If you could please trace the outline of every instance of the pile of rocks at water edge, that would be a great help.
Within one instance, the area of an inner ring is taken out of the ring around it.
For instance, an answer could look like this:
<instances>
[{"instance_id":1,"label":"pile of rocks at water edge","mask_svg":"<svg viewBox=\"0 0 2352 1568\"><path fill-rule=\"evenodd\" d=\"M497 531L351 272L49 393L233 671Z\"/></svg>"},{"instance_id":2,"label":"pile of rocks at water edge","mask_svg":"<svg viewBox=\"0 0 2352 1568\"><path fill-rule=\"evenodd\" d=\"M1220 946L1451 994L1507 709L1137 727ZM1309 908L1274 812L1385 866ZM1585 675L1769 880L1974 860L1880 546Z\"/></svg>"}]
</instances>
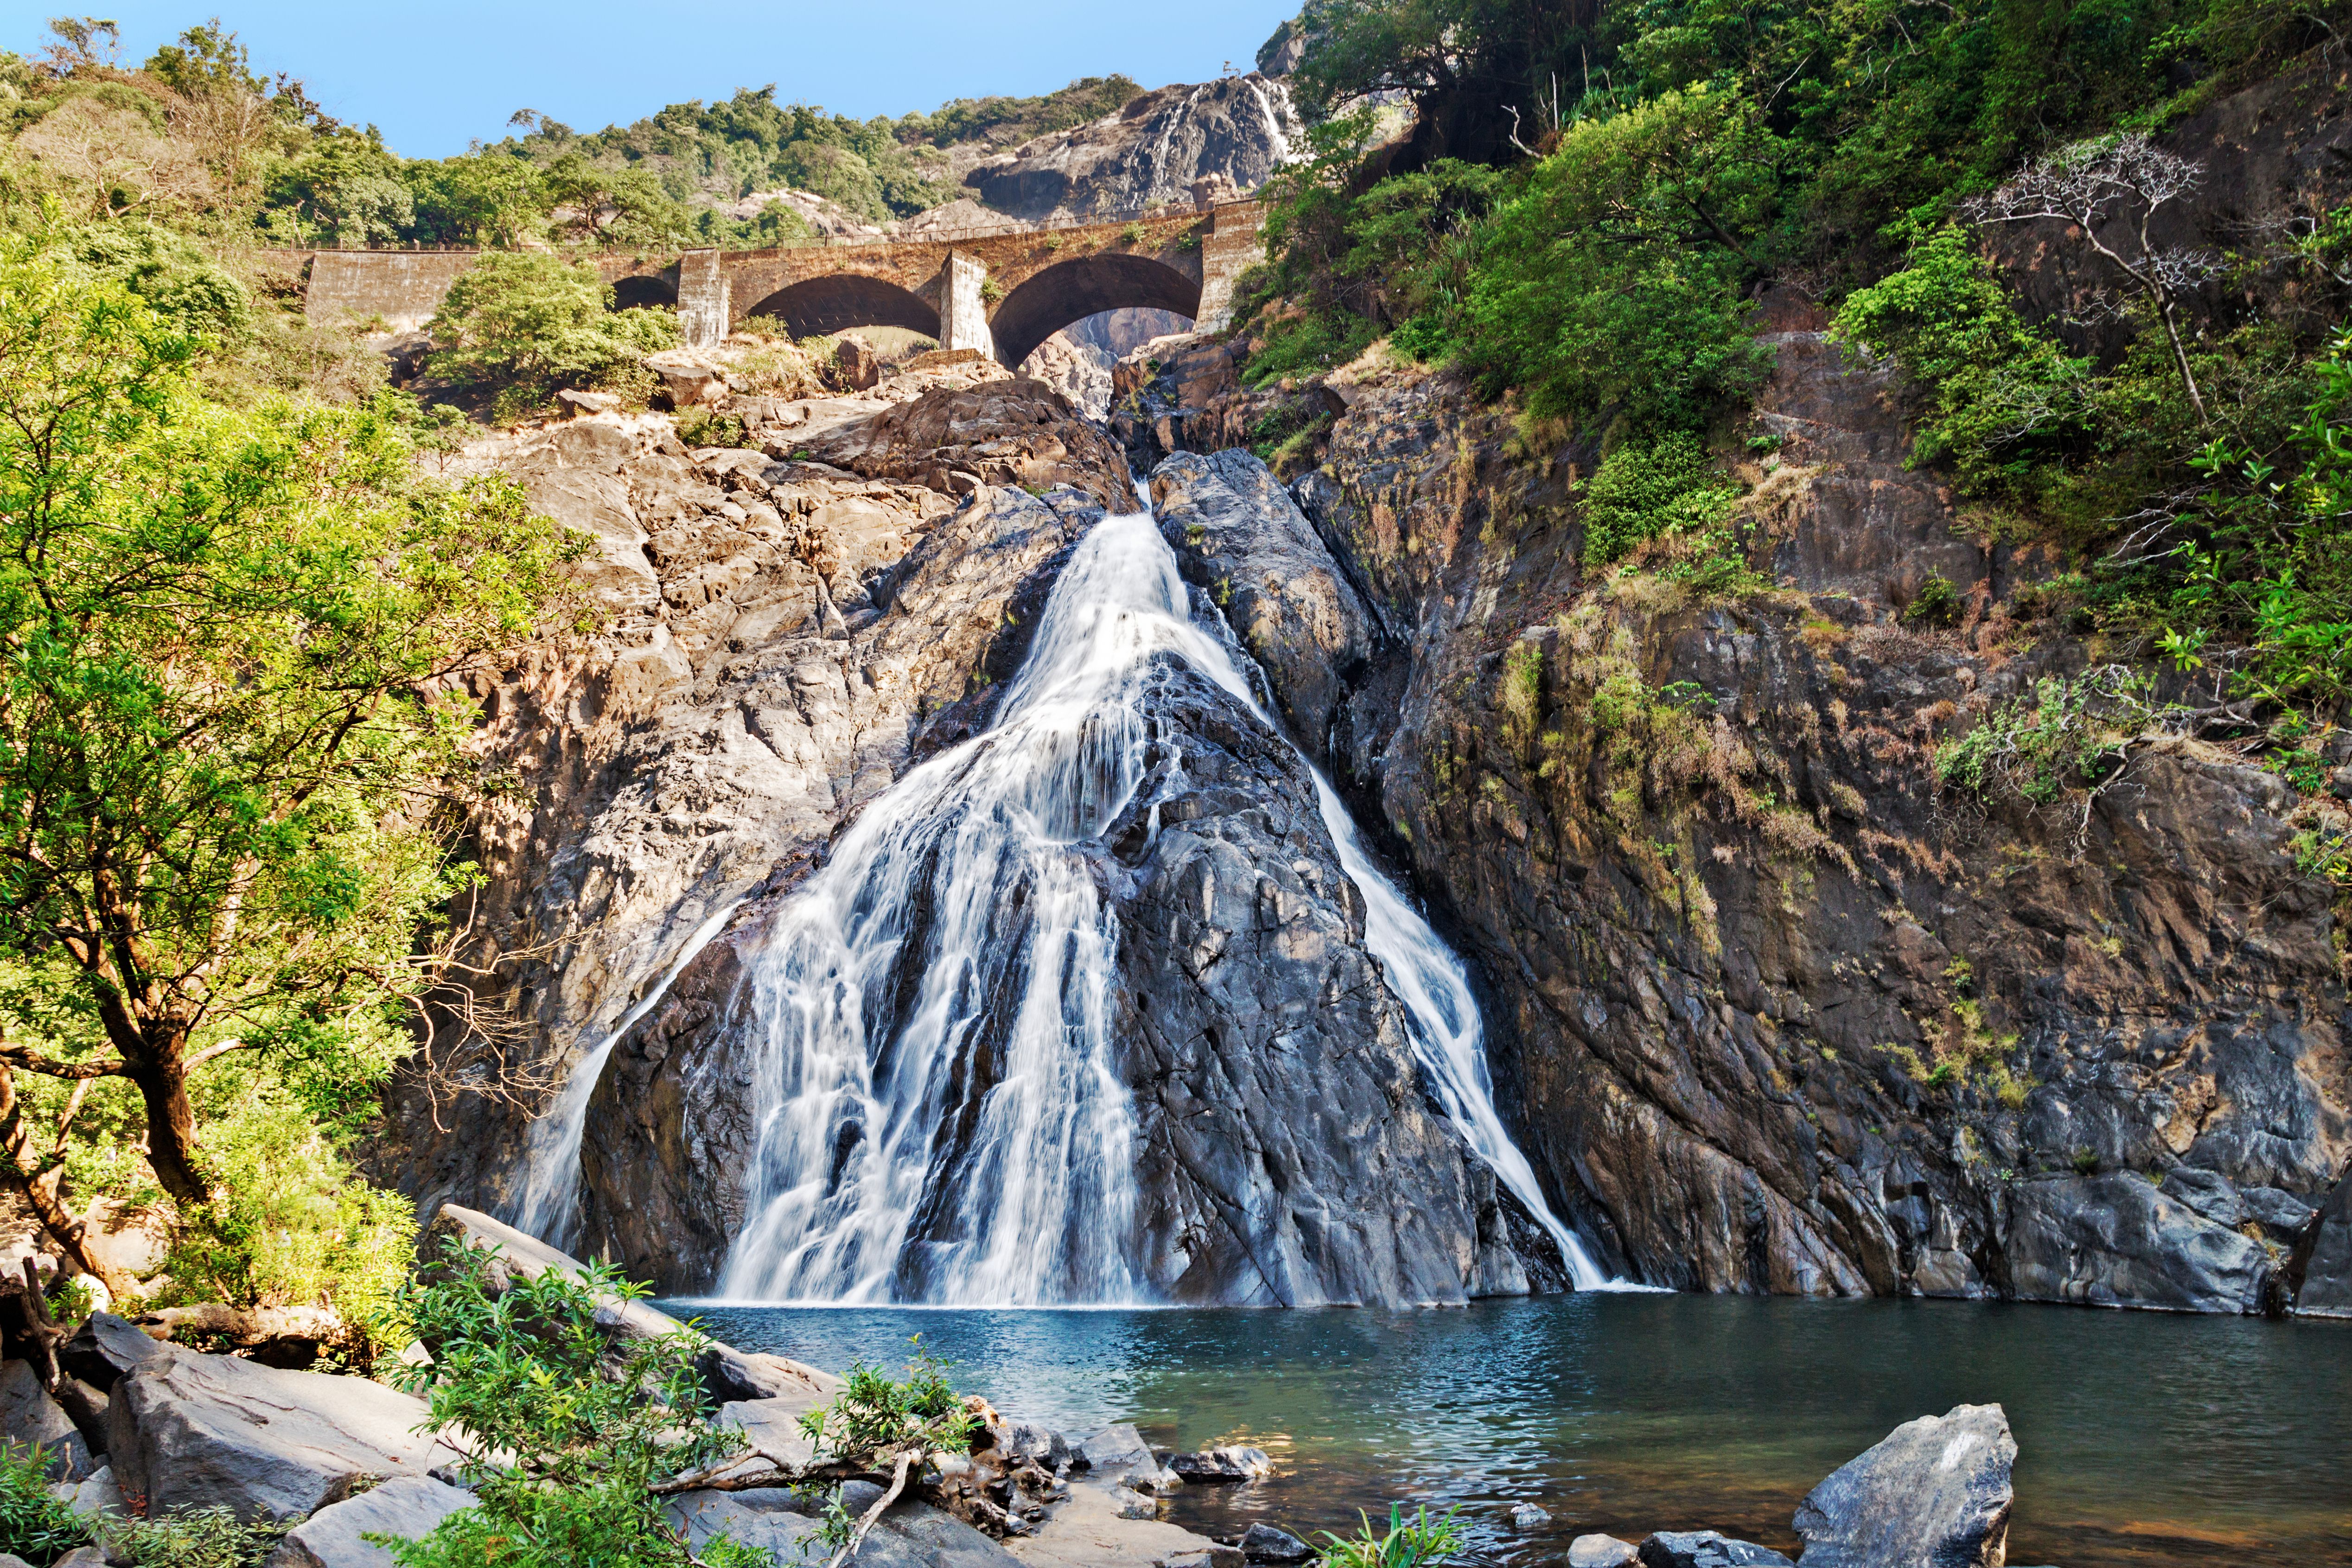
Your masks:
<instances>
[{"instance_id":1,"label":"pile of rocks at water edge","mask_svg":"<svg viewBox=\"0 0 2352 1568\"><path fill-rule=\"evenodd\" d=\"M1958 1405L1945 1415L1911 1420L1818 1484L1797 1509L1791 1526L1804 1544L1795 1562L1775 1550L1707 1531L1655 1532L1636 1544L1605 1534L1580 1535L1570 1547L1568 1568L2002 1568L2013 1495L2011 1472L2018 1451L2000 1405Z\"/></svg>"},{"instance_id":2,"label":"pile of rocks at water edge","mask_svg":"<svg viewBox=\"0 0 2352 1568\"><path fill-rule=\"evenodd\" d=\"M219 1506L244 1521L295 1521L268 1568L392 1568L392 1554L367 1536L419 1537L475 1500L461 1483L461 1452L426 1427L425 1402L364 1378L297 1371L172 1342L121 1318L97 1312L56 1350L57 1382L26 1360L0 1360L0 1438L41 1448L57 1495L85 1518L152 1518ZM1157 1495L1182 1485L1174 1460L1210 1480L1244 1480L1271 1470L1264 1454L1238 1447L1176 1457L1155 1453L1129 1426L1110 1427L1082 1440L1002 1416L976 1398L969 1405L984 1424L969 1456L949 1456L881 1518L857 1555L871 1568L1243 1568L1244 1552L1157 1521ZM720 1424L742 1432L746 1452L667 1501L667 1516L696 1547L723 1532L797 1563L838 1478L818 1462L798 1417L832 1398L841 1381L811 1366L711 1342L696 1364ZM484 1215L448 1205L434 1229L499 1251L490 1270L495 1289L551 1268L580 1273L575 1260ZM674 1332L682 1325L642 1303L606 1299L597 1314L601 1329L618 1340ZM862 1515L883 1489L856 1479L839 1483L842 1504ZM106 1550L94 1545L68 1556L62 1568L104 1568Z\"/></svg>"}]
</instances>

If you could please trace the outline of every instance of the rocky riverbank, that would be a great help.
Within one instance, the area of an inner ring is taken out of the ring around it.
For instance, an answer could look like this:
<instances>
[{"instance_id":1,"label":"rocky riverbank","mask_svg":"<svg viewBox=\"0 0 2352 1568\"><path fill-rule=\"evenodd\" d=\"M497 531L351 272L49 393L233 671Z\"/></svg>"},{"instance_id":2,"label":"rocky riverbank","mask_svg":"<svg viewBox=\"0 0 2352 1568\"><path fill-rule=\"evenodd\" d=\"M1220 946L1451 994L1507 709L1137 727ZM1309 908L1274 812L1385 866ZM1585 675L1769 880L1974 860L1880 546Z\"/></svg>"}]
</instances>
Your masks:
<instances>
[{"instance_id":1,"label":"rocky riverbank","mask_svg":"<svg viewBox=\"0 0 2352 1568\"><path fill-rule=\"evenodd\" d=\"M97 1313L55 1352L54 1365L11 1358L0 1366L0 1431L47 1454L55 1493L88 1525L94 1542L63 1560L71 1568L123 1561L121 1525L213 1509L285 1528L269 1568L388 1568L391 1553L370 1535L417 1536L471 1502L460 1438L430 1431L423 1401L362 1378L290 1370L157 1341L122 1319ZM910 1493L883 1510L856 1560L885 1568L1241 1568L1244 1563L1297 1564L1316 1555L1303 1540L1265 1523L1230 1542L1197 1536L1158 1519L1162 1499L1186 1486L1246 1485L1273 1468L1263 1452L1241 1446L1177 1455L1153 1449L1130 1425L1066 1435L1001 1415L976 1399L966 1402L980 1422L970 1454L933 1454ZM1793 1516L1805 1568L1934 1568L2003 1562L2016 1447L2000 1407L1988 1405L1914 1420L1813 1488ZM839 1477L820 1463L800 1420L840 1394L840 1379L799 1363L708 1342L695 1363L719 1426L741 1434L738 1455L674 1489L664 1508L672 1525L697 1549L721 1532L793 1562L820 1532L826 1494L857 1516L884 1496L885 1477ZM1591 1534L1574 1541L1567 1561L1578 1568L1743 1568L1791 1562L1778 1552L1702 1530L1657 1531L1638 1543ZM551 1269L579 1277L578 1263L478 1213L449 1206L436 1228L490 1250L501 1286ZM599 1327L616 1341L677 1333L684 1325L644 1305L608 1299ZM1534 1500L1516 1510L1546 1518Z\"/></svg>"}]
</instances>

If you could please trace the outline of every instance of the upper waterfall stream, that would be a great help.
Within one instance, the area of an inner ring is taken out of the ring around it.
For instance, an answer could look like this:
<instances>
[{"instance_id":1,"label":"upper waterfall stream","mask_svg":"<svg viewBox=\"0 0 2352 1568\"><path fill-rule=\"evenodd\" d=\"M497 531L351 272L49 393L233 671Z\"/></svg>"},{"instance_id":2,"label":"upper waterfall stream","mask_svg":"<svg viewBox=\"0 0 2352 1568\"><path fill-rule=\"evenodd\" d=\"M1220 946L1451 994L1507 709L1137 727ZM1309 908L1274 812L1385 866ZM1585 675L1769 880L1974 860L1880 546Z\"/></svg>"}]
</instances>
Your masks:
<instances>
[{"instance_id":1,"label":"upper waterfall stream","mask_svg":"<svg viewBox=\"0 0 2352 1568\"><path fill-rule=\"evenodd\" d=\"M785 902L750 967L757 1155L716 1295L736 1300L999 1305L1149 1304L1156 1299L1128 1257L1137 1204L1135 1106L1113 1049L1118 918L1098 891L1088 845L1130 800L1143 778L1153 726L1146 706L1159 660L1181 659L1274 728L1222 628L1195 625L1175 559L1149 512L1104 518L1081 541L1055 585L1026 658L988 731L918 766L866 808L817 873ZM1315 773L1318 815L1366 904L1365 942L1407 1015L1415 1055L1447 1113L1477 1154L1555 1239L1579 1289L1607 1283L1571 1230L1556 1217L1494 1108L1479 1016L1461 964L1369 858L1337 794ZM579 1125L603 1047L561 1100L560 1126L534 1142L529 1217L552 1221L577 1184ZM982 1040L1002 1068L982 1093L964 1080Z\"/></svg>"}]
</instances>

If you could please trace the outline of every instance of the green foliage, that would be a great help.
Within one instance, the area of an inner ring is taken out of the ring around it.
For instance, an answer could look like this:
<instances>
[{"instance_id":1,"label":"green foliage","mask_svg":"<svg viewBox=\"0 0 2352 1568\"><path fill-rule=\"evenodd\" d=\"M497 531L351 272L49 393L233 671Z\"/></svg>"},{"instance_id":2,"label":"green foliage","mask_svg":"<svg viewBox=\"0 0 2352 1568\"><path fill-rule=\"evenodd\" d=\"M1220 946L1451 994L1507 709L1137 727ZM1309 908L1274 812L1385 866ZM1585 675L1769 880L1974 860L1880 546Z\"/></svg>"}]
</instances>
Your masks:
<instances>
[{"instance_id":1,"label":"green foliage","mask_svg":"<svg viewBox=\"0 0 2352 1568\"><path fill-rule=\"evenodd\" d=\"M161 1303L221 1301L246 1306L331 1305L353 1331L345 1356L364 1371L376 1354L405 1346L409 1337L396 1303L414 1256L415 1227L413 1205L397 1193L370 1186L342 1160L334 1138L301 1103L265 1084L234 1079L236 1096L205 1117L205 1147L217 1194L208 1205L182 1208L163 1268L171 1282Z\"/></svg>"},{"instance_id":2,"label":"green foliage","mask_svg":"<svg viewBox=\"0 0 2352 1568\"><path fill-rule=\"evenodd\" d=\"M829 1405L804 1414L801 1426L820 1450L851 1461L883 1460L900 1451L960 1453L967 1451L980 1425L947 1380L947 1365L922 1350L920 1336L916 1335L905 1381L893 1381L884 1371L859 1361L845 1375L845 1386Z\"/></svg>"},{"instance_id":3,"label":"green foliage","mask_svg":"<svg viewBox=\"0 0 2352 1568\"><path fill-rule=\"evenodd\" d=\"M2032 491L2039 465L2084 434L2090 414L2088 362L2064 354L2046 331L2024 322L2009 290L1994 275L1969 232L1946 225L1914 247L1905 268L1848 296L1832 326L1837 338L1893 357L1927 402L1927 413L1916 425L1913 458L1920 464L1948 462L1965 494L2021 499Z\"/></svg>"},{"instance_id":4,"label":"green foliage","mask_svg":"<svg viewBox=\"0 0 2352 1568\"><path fill-rule=\"evenodd\" d=\"M2032 698L2019 698L1996 707L1966 733L1937 747L1933 762L1937 776L1946 784L1987 797L2010 793L2033 805L2046 805L2102 784L2121 763L2128 732L2094 705L2095 700L2129 694L2092 675L2073 679L2053 676L2038 681Z\"/></svg>"},{"instance_id":5,"label":"green foliage","mask_svg":"<svg viewBox=\"0 0 2352 1568\"><path fill-rule=\"evenodd\" d=\"M434 1360L406 1373L403 1385L426 1397L434 1424L452 1426L467 1442L467 1476L479 1500L416 1542L386 1542L402 1568L474 1568L490 1559L515 1568L576 1568L588 1564L691 1565L697 1558L666 1525L649 1485L727 1458L741 1449L740 1435L704 1426L712 1412L692 1363L705 1342L690 1330L650 1339L611 1339L596 1321L599 1295L637 1300L648 1292L598 1265L576 1278L554 1268L494 1291L489 1270L494 1255L451 1239L425 1275L401 1293L402 1308ZM705 1546L698 1557L710 1566L762 1562L763 1555L723 1541Z\"/></svg>"},{"instance_id":6,"label":"green foliage","mask_svg":"<svg viewBox=\"0 0 2352 1568\"><path fill-rule=\"evenodd\" d=\"M751 444L747 426L741 416L719 414L706 407L695 406L677 416L677 430L680 441L690 447L742 447Z\"/></svg>"},{"instance_id":7,"label":"green foliage","mask_svg":"<svg viewBox=\"0 0 2352 1568\"><path fill-rule=\"evenodd\" d=\"M1767 356L1748 325L1744 287L1758 267L1753 249L1777 208L1777 141L1751 105L1696 89L1570 127L1557 152L1530 170L1523 192L1499 208L1489 226L1466 304L1472 361L1496 387L1520 386L1532 414L1591 420L1616 411L1637 430L1696 429L1717 405L1759 385Z\"/></svg>"},{"instance_id":8,"label":"green foliage","mask_svg":"<svg viewBox=\"0 0 2352 1568\"><path fill-rule=\"evenodd\" d=\"M1905 608L1902 618L1906 624L1947 630L1958 625L1963 606L1962 597L1958 588L1938 571L1932 571L1910 604Z\"/></svg>"},{"instance_id":9,"label":"green foliage","mask_svg":"<svg viewBox=\"0 0 2352 1568\"><path fill-rule=\"evenodd\" d=\"M1692 436L1675 432L1645 445L1622 444L1605 458L1581 492L1585 563L1595 568L1616 563L1643 542L1662 537L1694 542L1729 542L1727 524L1739 495L1738 487L1720 475L1703 446Z\"/></svg>"},{"instance_id":10,"label":"green foliage","mask_svg":"<svg viewBox=\"0 0 2352 1568\"><path fill-rule=\"evenodd\" d=\"M612 292L590 263L572 263L550 253L487 254L453 283L431 325L436 347L427 362L430 374L474 390L515 389L543 395L560 387L591 384L623 373L644 355L679 342L675 314L653 310L612 310Z\"/></svg>"},{"instance_id":11,"label":"green foliage","mask_svg":"<svg viewBox=\"0 0 2352 1568\"><path fill-rule=\"evenodd\" d=\"M105 1534L110 1556L138 1568L263 1568L287 1534L303 1521L303 1516L241 1522L228 1508L216 1506L150 1520L129 1519L109 1528Z\"/></svg>"},{"instance_id":12,"label":"green foliage","mask_svg":"<svg viewBox=\"0 0 2352 1568\"><path fill-rule=\"evenodd\" d=\"M35 1568L47 1568L58 1558L89 1542L89 1533L79 1516L48 1491L44 1452L37 1447L0 1440L0 1550L22 1559Z\"/></svg>"},{"instance_id":13,"label":"green foliage","mask_svg":"<svg viewBox=\"0 0 2352 1568\"><path fill-rule=\"evenodd\" d=\"M1454 1509L1433 1521L1424 1506L1410 1520L1403 1519L1400 1504L1392 1504L1387 1531L1376 1534L1367 1516L1360 1512L1361 1533L1350 1539L1322 1531L1328 1544L1318 1553L1317 1568L1421 1568L1455 1559L1466 1549L1467 1535Z\"/></svg>"},{"instance_id":14,"label":"green foliage","mask_svg":"<svg viewBox=\"0 0 2352 1568\"><path fill-rule=\"evenodd\" d=\"M361 1110L410 1040L401 1022L433 973L417 943L471 872L448 861L430 808L468 777L457 747L470 715L419 693L446 690L489 650L526 637L566 595L570 544L503 479L445 488L418 480L405 443L373 413L279 399L236 410L198 397L190 373L200 345L130 294L24 250L0 255L0 950L9 963L7 1028L20 1070L89 1064L140 1088L148 1163L175 1202L200 1206L213 1197L188 1094L198 1052L261 1074L331 1128Z\"/></svg>"}]
</instances>

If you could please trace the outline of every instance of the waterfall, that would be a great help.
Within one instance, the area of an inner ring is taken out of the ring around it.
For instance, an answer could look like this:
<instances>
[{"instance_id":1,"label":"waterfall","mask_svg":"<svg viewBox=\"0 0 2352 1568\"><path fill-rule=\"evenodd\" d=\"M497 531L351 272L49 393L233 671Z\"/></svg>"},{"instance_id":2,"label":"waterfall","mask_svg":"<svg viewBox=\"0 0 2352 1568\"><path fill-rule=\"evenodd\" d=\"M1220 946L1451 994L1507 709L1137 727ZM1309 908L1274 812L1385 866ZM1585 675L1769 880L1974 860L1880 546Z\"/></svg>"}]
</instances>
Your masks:
<instances>
[{"instance_id":1,"label":"waterfall","mask_svg":"<svg viewBox=\"0 0 2352 1568\"><path fill-rule=\"evenodd\" d=\"M723 928L742 900L739 899L721 906L690 934L670 965L631 1007L612 1031L574 1067L551 1107L530 1125L525 1152L524 1186L508 1218L516 1227L561 1249L570 1250L576 1241L581 1149L590 1100L614 1047L659 1001L684 969Z\"/></svg>"},{"instance_id":2,"label":"waterfall","mask_svg":"<svg viewBox=\"0 0 2352 1568\"><path fill-rule=\"evenodd\" d=\"M785 903L751 971L758 1155L747 1181L746 1223L725 1260L719 1294L736 1300L1009 1304L1139 1303L1149 1292L1129 1266L1137 1121L1109 1038L1118 929L1098 894L1083 846L1125 805L1141 778L1151 672L1158 658L1179 658L1266 718L1228 643L1193 625L1175 560L1148 512L1105 519L1089 531L1055 586L1028 656L990 730L913 770L860 815L824 868ZM1494 1110L1477 1012L1460 964L1368 858L1337 795L1317 773L1320 814L1368 907L1367 942L1409 1016L1415 1050L1467 1142L1558 1240L1580 1288L1603 1282L1573 1233L1555 1217ZM971 1081L988 1061L1003 1064L993 1084Z\"/></svg>"}]
</instances>

